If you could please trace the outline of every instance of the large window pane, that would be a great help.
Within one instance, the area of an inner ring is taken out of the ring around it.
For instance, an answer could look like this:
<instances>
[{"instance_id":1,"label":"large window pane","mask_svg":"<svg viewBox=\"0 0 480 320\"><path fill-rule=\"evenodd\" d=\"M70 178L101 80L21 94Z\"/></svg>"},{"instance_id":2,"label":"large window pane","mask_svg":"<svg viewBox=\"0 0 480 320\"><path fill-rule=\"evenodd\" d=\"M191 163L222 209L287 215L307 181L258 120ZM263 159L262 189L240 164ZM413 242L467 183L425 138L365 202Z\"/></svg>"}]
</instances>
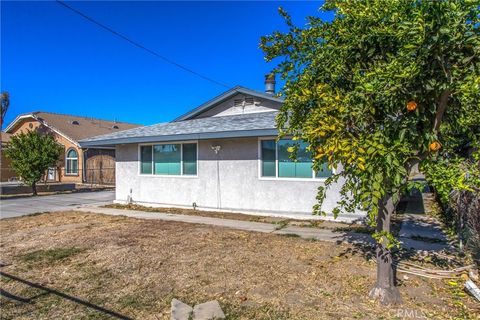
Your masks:
<instances>
[{"instance_id":1,"label":"large window pane","mask_svg":"<svg viewBox=\"0 0 480 320\"><path fill-rule=\"evenodd\" d=\"M144 174L152 174L152 146L142 146L141 149L141 173Z\"/></svg>"},{"instance_id":2,"label":"large window pane","mask_svg":"<svg viewBox=\"0 0 480 320\"><path fill-rule=\"evenodd\" d=\"M181 175L181 144L166 144L164 145L154 145L154 173L162 175Z\"/></svg>"},{"instance_id":3,"label":"large window pane","mask_svg":"<svg viewBox=\"0 0 480 320\"><path fill-rule=\"evenodd\" d=\"M66 173L69 174L77 174L78 172L78 160L76 159L67 159L67 166Z\"/></svg>"},{"instance_id":4,"label":"large window pane","mask_svg":"<svg viewBox=\"0 0 480 320\"><path fill-rule=\"evenodd\" d=\"M325 163L321 166L320 171L316 172L316 177L319 178L327 178L331 176L332 176L332 170L327 167L329 166Z\"/></svg>"},{"instance_id":5,"label":"large window pane","mask_svg":"<svg viewBox=\"0 0 480 320\"><path fill-rule=\"evenodd\" d=\"M195 144L183 144L183 174L186 175L196 175L197 173L197 145Z\"/></svg>"},{"instance_id":6,"label":"large window pane","mask_svg":"<svg viewBox=\"0 0 480 320\"><path fill-rule=\"evenodd\" d=\"M310 154L306 149L308 145L304 142L298 141L294 141L285 139L278 142L278 177L303 178L312 178L312 160ZM293 147L298 143L298 150L296 154L296 159L295 161L290 158L291 153L287 150L291 147Z\"/></svg>"},{"instance_id":7,"label":"large window pane","mask_svg":"<svg viewBox=\"0 0 480 320\"><path fill-rule=\"evenodd\" d=\"M275 167L276 152L275 151L275 140L262 140L261 143L261 154L262 170L261 175L265 177L274 177L276 176Z\"/></svg>"},{"instance_id":8,"label":"large window pane","mask_svg":"<svg viewBox=\"0 0 480 320\"><path fill-rule=\"evenodd\" d=\"M69 149L66 156L66 174L78 174L78 154L76 150L74 149Z\"/></svg>"}]
</instances>

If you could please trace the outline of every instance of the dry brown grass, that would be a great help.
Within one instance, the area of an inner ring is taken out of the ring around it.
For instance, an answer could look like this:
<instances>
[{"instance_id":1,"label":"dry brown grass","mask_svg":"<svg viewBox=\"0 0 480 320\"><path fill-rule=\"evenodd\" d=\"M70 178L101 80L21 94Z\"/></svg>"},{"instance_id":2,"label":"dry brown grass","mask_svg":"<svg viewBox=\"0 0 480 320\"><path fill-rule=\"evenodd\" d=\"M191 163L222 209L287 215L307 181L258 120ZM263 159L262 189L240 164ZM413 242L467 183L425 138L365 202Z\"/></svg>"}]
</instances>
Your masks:
<instances>
[{"instance_id":1,"label":"dry brown grass","mask_svg":"<svg viewBox=\"0 0 480 320\"><path fill-rule=\"evenodd\" d=\"M169 305L173 296L192 305L214 299L218 299L230 319L392 319L399 308L385 308L367 299L367 294L375 279L375 263L366 257L370 253L348 245L313 241L276 235L246 232L210 226L99 215L80 212L60 212L4 220L0 220L1 242L1 271L59 291L134 319L169 319ZM32 299L28 302L20 302L2 296L2 319L46 319L111 318L106 314L56 295L2 276L0 284L4 291L19 298ZM459 305L450 288L443 281L422 279L413 276L399 284L405 302L401 310L415 310L416 314L438 319L457 316L474 318L475 313L480 311L471 297L462 298L463 307Z\"/></svg>"},{"instance_id":2,"label":"dry brown grass","mask_svg":"<svg viewBox=\"0 0 480 320\"><path fill-rule=\"evenodd\" d=\"M212 211L204 210L196 210L183 208L169 207L151 207L134 204L108 204L103 207L110 208L128 210L134 210L148 212L156 212L172 214L186 215L207 217L245 221L272 223L276 225L279 230L290 225L326 229L339 232L346 232L351 231L365 233L369 233L371 230L365 225L358 223L347 223L336 221L332 221L317 219L293 219L282 217L263 216L259 215L237 213L233 212Z\"/></svg>"}]
</instances>

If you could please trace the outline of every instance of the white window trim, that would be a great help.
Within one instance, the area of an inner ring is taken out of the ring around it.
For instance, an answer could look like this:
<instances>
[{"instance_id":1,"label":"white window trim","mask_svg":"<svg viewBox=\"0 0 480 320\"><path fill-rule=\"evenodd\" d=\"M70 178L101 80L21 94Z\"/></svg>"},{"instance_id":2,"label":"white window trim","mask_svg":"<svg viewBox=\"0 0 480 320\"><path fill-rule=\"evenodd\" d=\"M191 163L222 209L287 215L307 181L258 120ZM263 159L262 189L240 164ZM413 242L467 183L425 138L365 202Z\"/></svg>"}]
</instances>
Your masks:
<instances>
[{"instance_id":1,"label":"white window trim","mask_svg":"<svg viewBox=\"0 0 480 320\"><path fill-rule=\"evenodd\" d=\"M194 178L198 178L199 167L199 163L198 159L199 155L199 147L198 140L193 140L189 141L176 141L166 142L146 143L138 144L138 159L137 163L138 167L137 171L139 176L145 177L164 178L185 178L189 179ZM180 175L175 175L155 174L154 171L155 167L154 166L153 145L169 145L171 144L180 144L181 146L180 155L181 153L180 166ZM196 154L196 158L197 170L196 175L183 175L183 144L196 144L197 150ZM152 146L152 173L150 174L145 173L141 173L141 146Z\"/></svg>"},{"instance_id":2,"label":"white window trim","mask_svg":"<svg viewBox=\"0 0 480 320\"><path fill-rule=\"evenodd\" d=\"M276 142L277 137L273 136L271 137L259 137L258 140L258 180L275 181L288 181L319 182L323 182L329 178L323 177L316 177L315 172L312 167L312 178L300 178L278 177L278 145L277 140ZM275 177L266 177L262 176L262 155L261 142L265 140L275 140ZM332 174L335 174L336 172L335 168L332 168Z\"/></svg>"},{"instance_id":3,"label":"white window trim","mask_svg":"<svg viewBox=\"0 0 480 320\"><path fill-rule=\"evenodd\" d=\"M78 176L79 174L79 152L75 148L71 147L69 148L68 148L66 153L65 154L65 170L64 175L67 176ZM77 160L77 168L76 172L68 172L68 160ZM77 157L75 158L68 157L68 153L72 150L76 151Z\"/></svg>"}]
</instances>

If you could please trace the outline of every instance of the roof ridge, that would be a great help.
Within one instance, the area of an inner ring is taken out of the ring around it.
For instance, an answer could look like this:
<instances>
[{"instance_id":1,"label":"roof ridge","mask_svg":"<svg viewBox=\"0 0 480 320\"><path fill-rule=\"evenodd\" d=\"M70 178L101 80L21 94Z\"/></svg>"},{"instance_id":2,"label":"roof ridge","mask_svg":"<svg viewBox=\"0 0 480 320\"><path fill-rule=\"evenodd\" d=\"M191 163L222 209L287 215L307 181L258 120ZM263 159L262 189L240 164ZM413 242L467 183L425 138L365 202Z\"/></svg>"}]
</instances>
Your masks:
<instances>
[{"instance_id":1,"label":"roof ridge","mask_svg":"<svg viewBox=\"0 0 480 320\"><path fill-rule=\"evenodd\" d=\"M227 99L235 94L241 93L255 95L265 99L273 100L281 103L283 102L283 98L275 95L271 95L264 92L259 91L247 88L248 87L237 85L229 89L214 97L200 105L181 115L173 119L171 122L178 122L186 120L210 109L217 104Z\"/></svg>"},{"instance_id":2,"label":"roof ridge","mask_svg":"<svg viewBox=\"0 0 480 320\"><path fill-rule=\"evenodd\" d=\"M272 98L282 99L280 98L282 97L275 95L277 94L269 94L263 91L258 90L247 87L240 85L238 85L233 88L233 89L238 90L238 89L242 89L246 91L254 92L262 96L269 96Z\"/></svg>"}]
</instances>

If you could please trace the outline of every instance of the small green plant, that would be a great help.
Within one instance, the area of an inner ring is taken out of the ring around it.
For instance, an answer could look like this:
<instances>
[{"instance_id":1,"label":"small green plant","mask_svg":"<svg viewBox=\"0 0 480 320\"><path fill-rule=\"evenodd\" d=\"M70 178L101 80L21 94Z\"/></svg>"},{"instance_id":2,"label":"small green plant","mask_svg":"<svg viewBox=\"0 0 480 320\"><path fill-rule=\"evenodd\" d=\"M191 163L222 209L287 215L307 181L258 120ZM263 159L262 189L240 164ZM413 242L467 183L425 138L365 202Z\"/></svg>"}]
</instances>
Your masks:
<instances>
[{"instance_id":1,"label":"small green plant","mask_svg":"<svg viewBox=\"0 0 480 320\"><path fill-rule=\"evenodd\" d=\"M468 311L462 300L467 296L463 290L463 282L461 278L447 281L446 283L452 296L454 301L453 304L455 308L458 313L455 319L472 319L470 316Z\"/></svg>"},{"instance_id":2,"label":"small green plant","mask_svg":"<svg viewBox=\"0 0 480 320\"><path fill-rule=\"evenodd\" d=\"M312 220L308 223L311 224L308 226L315 228L321 228L324 221L322 220Z\"/></svg>"},{"instance_id":3,"label":"small green plant","mask_svg":"<svg viewBox=\"0 0 480 320\"><path fill-rule=\"evenodd\" d=\"M134 295L124 295L126 296L122 296L118 301L119 304L123 307L134 307L140 303L140 300L138 296Z\"/></svg>"},{"instance_id":4,"label":"small green plant","mask_svg":"<svg viewBox=\"0 0 480 320\"><path fill-rule=\"evenodd\" d=\"M352 232L366 234L372 234L376 231L372 228L367 226L363 226L353 227L350 226L346 227L337 227L333 229L333 232Z\"/></svg>"},{"instance_id":5,"label":"small green plant","mask_svg":"<svg viewBox=\"0 0 480 320\"><path fill-rule=\"evenodd\" d=\"M300 236L300 235L292 233L288 233L284 234L280 234L283 236L293 238L299 238Z\"/></svg>"},{"instance_id":6,"label":"small green plant","mask_svg":"<svg viewBox=\"0 0 480 320\"><path fill-rule=\"evenodd\" d=\"M289 221L287 220L283 220L279 221L273 223L276 225L275 230L280 230L285 228L289 225Z\"/></svg>"}]
</instances>

